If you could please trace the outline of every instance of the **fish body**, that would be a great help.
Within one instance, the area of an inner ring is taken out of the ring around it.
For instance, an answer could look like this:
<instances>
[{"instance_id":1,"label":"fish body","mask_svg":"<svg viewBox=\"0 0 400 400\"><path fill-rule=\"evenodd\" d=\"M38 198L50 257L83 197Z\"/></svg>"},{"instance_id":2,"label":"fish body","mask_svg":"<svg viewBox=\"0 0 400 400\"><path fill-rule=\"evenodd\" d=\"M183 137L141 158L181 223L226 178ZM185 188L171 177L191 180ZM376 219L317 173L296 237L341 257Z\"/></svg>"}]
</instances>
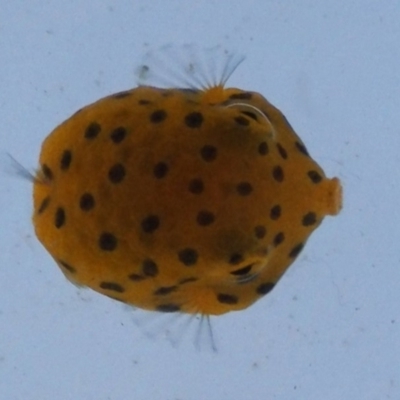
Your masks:
<instances>
[{"instance_id":1,"label":"fish body","mask_svg":"<svg viewBox=\"0 0 400 400\"><path fill-rule=\"evenodd\" d=\"M33 222L38 239L52 256L68 279L112 298L143 309L209 315L219 315L230 311L245 309L268 293L300 253L311 233L318 227L325 216L337 214L341 207L341 186L337 178L328 179L321 168L310 156L305 146L281 112L259 93L216 85L201 89L163 88L141 86L103 98L81 109L56 128L43 142L33 190L34 209Z\"/></svg>"}]
</instances>

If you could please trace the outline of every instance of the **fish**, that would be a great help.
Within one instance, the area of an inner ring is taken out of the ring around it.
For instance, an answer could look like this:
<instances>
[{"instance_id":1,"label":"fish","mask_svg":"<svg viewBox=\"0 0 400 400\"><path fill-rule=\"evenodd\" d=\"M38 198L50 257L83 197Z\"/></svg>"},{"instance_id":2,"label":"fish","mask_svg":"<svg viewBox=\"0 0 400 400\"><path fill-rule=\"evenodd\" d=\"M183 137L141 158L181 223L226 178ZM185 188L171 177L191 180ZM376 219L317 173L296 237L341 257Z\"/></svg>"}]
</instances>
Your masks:
<instances>
[{"instance_id":1,"label":"fish","mask_svg":"<svg viewBox=\"0 0 400 400\"><path fill-rule=\"evenodd\" d=\"M342 207L342 187L338 178L328 178L309 152L282 112L258 92L226 86L226 82L239 62L235 61L235 68L226 68L219 78L205 81L193 64L182 73L192 72L188 85L164 87L142 84L132 89L112 94L80 109L54 129L44 140L40 151L39 166L33 180L33 224L37 238L71 282L132 306L146 310L215 316L246 309L269 293L303 250L307 240L325 217L337 215ZM153 70L144 64L139 71L143 79Z\"/></svg>"}]
</instances>

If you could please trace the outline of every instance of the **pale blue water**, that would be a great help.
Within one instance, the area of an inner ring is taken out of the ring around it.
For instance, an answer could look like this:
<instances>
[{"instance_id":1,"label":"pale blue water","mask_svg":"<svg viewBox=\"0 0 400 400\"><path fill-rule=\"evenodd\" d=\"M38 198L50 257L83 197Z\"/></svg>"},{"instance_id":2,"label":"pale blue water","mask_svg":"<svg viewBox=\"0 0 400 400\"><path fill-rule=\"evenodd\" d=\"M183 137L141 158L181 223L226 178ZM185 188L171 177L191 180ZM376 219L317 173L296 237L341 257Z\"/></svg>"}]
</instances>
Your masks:
<instances>
[{"instance_id":1,"label":"pale blue water","mask_svg":"<svg viewBox=\"0 0 400 400\"><path fill-rule=\"evenodd\" d=\"M260 92L282 110L328 176L338 176L344 185L344 209L338 218L327 218L308 243L304 251L270 295L247 310L211 319L219 353L195 350L192 330L185 335L178 349L162 338L149 339L136 325L133 311L93 292L79 290L67 281L35 238L31 224L31 183L7 173L0 173L0 398L10 400L92 400L151 400L239 399L375 400L400 398L400 327L399 312L400 294L399 220L400 136L399 132L400 76L400 5L395 1L264 1L136 1L94 2L78 0L45 2L37 1L2 1L0 16L0 151L10 153L27 168L35 167L42 140L54 127L79 108L103 96L135 86L135 70L144 53L168 43L197 43L203 46L221 45L240 50L247 57L227 84Z\"/></svg>"}]
</instances>

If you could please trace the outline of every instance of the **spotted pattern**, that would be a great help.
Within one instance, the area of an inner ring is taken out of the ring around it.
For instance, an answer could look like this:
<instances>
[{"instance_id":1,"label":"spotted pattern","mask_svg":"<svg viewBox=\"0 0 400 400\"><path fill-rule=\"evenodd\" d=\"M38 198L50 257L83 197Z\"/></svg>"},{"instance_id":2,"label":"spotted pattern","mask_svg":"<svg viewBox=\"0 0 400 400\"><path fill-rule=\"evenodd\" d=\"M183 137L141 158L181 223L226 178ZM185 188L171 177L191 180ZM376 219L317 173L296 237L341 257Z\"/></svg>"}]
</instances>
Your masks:
<instances>
[{"instance_id":1,"label":"spotted pattern","mask_svg":"<svg viewBox=\"0 0 400 400\"><path fill-rule=\"evenodd\" d=\"M154 291L154 295L159 296L165 296L171 294L171 293L176 291L179 288L176 286L170 286L166 287L161 287L157 289Z\"/></svg>"},{"instance_id":2,"label":"spotted pattern","mask_svg":"<svg viewBox=\"0 0 400 400\"><path fill-rule=\"evenodd\" d=\"M94 139L100 134L101 130L101 126L96 122L91 122L87 127L84 134L85 138L91 140L89 139Z\"/></svg>"},{"instance_id":3,"label":"spotted pattern","mask_svg":"<svg viewBox=\"0 0 400 400\"><path fill-rule=\"evenodd\" d=\"M110 137L112 141L116 144L121 143L125 138L127 134L127 130L123 127L118 127L111 132Z\"/></svg>"},{"instance_id":4,"label":"spotted pattern","mask_svg":"<svg viewBox=\"0 0 400 400\"><path fill-rule=\"evenodd\" d=\"M263 239L266 235L266 231L267 233L265 226L261 225L259 225L254 228L254 230L255 236L259 239Z\"/></svg>"},{"instance_id":5,"label":"spotted pattern","mask_svg":"<svg viewBox=\"0 0 400 400\"><path fill-rule=\"evenodd\" d=\"M126 290L119 284L114 282L110 282L104 281L99 284L99 287L102 289L113 291L118 293L122 293Z\"/></svg>"},{"instance_id":6,"label":"spotted pattern","mask_svg":"<svg viewBox=\"0 0 400 400\"><path fill-rule=\"evenodd\" d=\"M160 225L160 220L158 216L154 215L149 215L144 219L142 220L141 225L142 231L146 233L152 233L158 229Z\"/></svg>"},{"instance_id":7,"label":"spotted pattern","mask_svg":"<svg viewBox=\"0 0 400 400\"><path fill-rule=\"evenodd\" d=\"M316 213L312 212L309 212L303 216L302 221L302 225L305 226L309 226L313 225L317 222L317 218Z\"/></svg>"},{"instance_id":8,"label":"spotted pattern","mask_svg":"<svg viewBox=\"0 0 400 400\"><path fill-rule=\"evenodd\" d=\"M179 251L178 254L179 261L184 265L187 266L192 266L196 264L198 259L198 255L197 251L191 248L186 248Z\"/></svg>"},{"instance_id":9,"label":"spotted pattern","mask_svg":"<svg viewBox=\"0 0 400 400\"><path fill-rule=\"evenodd\" d=\"M258 153L263 156L267 155L269 151L269 148L267 142L264 141L260 143L258 147Z\"/></svg>"},{"instance_id":10,"label":"spotted pattern","mask_svg":"<svg viewBox=\"0 0 400 400\"><path fill-rule=\"evenodd\" d=\"M281 158L286 160L288 158L288 154L284 147L279 143L277 143L277 148L279 153L281 157Z\"/></svg>"},{"instance_id":11,"label":"spotted pattern","mask_svg":"<svg viewBox=\"0 0 400 400\"><path fill-rule=\"evenodd\" d=\"M126 173L125 168L121 163L117 163L110 168L108 174L108 180L114 184L117 184L121 182L125 177Z\"/></svg>"},{"instance_id":12,"label":"spotted pattern","mask_svg":"<svg viewBox=\"0 0 400 400\"><path fill-rule=\"evenodd\" d=\"M312 170L307 173L307 174L311 181L316 184L321 182L323 178L322 177L317 171Z\"/></svg>"},{"instance_id":13,"label":"spotted pattern","mask_svg":"<svg viewBox=\"0 0 400 400\"><path fill-rule=\"evenodd\" d=\"M169 169L167 164L164 162L160 162L156 164L153 170L153 173L156 178L160 179L164 178L167 174Z\"/></svg>"},{"instance_id":14,"label":"spotted pattern","mask_svg":"<svg viewBox=\"0 0 400 400\"><path fill-rule=\"evenodd\" d=\"M85 193L80 197L79 206L82 211L89 211L93 209L95 205L95 200L92 194L90 193Z\"/></svg>"},{"instance_id":15,"label":"spotted pattern","mask_svg":"<svg viewBox=\"0 0 400 400\"><path fill-rule=\"evenodd\" d=\"M283 169L279 166L275 166L273 169L272 174L275 181L279 182L283 182L284 178L284 174Z\"/></svg>"},{"instance_id":16,"label":"spotted pattern","mask_svg":"<svg viewBox=\"0 0 400 400\"><path fill-rule=\"evenodd\" d=\"M198 225L203 226L207 226L212 224L215 220L215 216L212 212L205 210L201 210L197 215L196 220Z\"/></svg>"},{"instance_id":17,"label":"spotted pattern","mask_svg":"<svg viewBox=\"0 0 400 400\"><path fill-rule=\"evenodd\" d=\"M38 175L34 183L34 225L39 238L50 251L62 270L80 283L122 302L164 312L198 312L202 314L218 314L247 307L272 290L278 279L301 252L309 235L335 206L327 210L325 185L301 198L295 193L303 193L314 184L331 184L329 193L335 193L334 185L311 158L304 144L297 137L283 115L258 94L235 89L211 91L205 96L203 90L140 88L118 93L82 109L53 132L43 146ZM249 105L247 110L232 108L238 104ZM264 123L263 113L272 125Z\"/></svg>"},{"instance_id":18,"label":"spotted pattern","mask_svg":"<svg viewBox=\"0 0 400 400\"><path fill-rule=\"evenodd\" d=\"M258 286L256 292L261 295L265 295L267 294L274 288L275 284L271 282L265 282L267 283L263 283Z\"/></svg>"},{"instance_id":19,"label":"spotted pattern","mask_svg":"<svg viewBox=\"0 0 400 400\"><path fill-rule=\"evenodd\" d=\"M277 246L281 244L285 240L285 236L283 232L279 232L279 233L275 235L274 240L273 239L274 246Z\"/></svg>"},{"instance_id":20,"label":"spotted pattern","mask_svg":"<svg viewBox=\"0 0 400 400\"><path fill-rule=\"evenodd\" d=\"M60 162L60 169L64 171L67 170L70 166L72 159L72 152L69 150L64 150Z\"/></svg>"},{"instance_id":21,"label":"spotted pattern","mask_svg":"<svg viewBox=\"0 0 400 400\"><path fill-rule=\"evenodd\" d=\"M43 164L42 167L42 171L45 178L50 181L51 180L52 180L54 176L52 171L47 164Z\"/></svg>"},{"instance_id":22,"label":"spotted pattern","mask_svg":"<svg viewBox=\"0 0 400 400\"><path fill-rule=\"evenodd\" d=\"M251 194L253 190L253 189L252 185L248 182L240 182L236 187L237 193L242 196L247 196Z\"/></svg>"},{"instance_id":23,"label":"spotted pattern","mask_svg":"<svg viewBox=\"0 0 400 400\"><path fill-rule=\"evenodd\" d=\"M157 306L156 309L157 311L169 313L172 312L176 312L180 311L181 307L177 304L170 303L168 304L162 304Z\"/></svg>"},{"instance_id":24,"label":"spotted pattern","mask_svg":"<svg viewBox=\"0 0 400 400\"><path fill-rule=\"evenodd\" d=\"M59 229L60 228L63 226L64 226L66 218L65 210L63 208L59 207L59 209L58 207L55 214L54 223L55 227Z\"/></svg>"},{"instance_id":25,"label":"spotted pattern","mask_svg":"<svg viewBox=\"0 0 400 400\"><path fill-rule=\"evenodd\" d=\"M190 128L199 128L202 126L204 118L202 114L199 112L194 112L187 114L184 119L185 125Z\"/></svg>"},{"instance_id":26,"label":"spotted pattern","mask_svg":"<svg viewBox=\"0 0 400 400\"><path fill-rule=\"evenodd\" d=\"M58 262L63 268L69 272L69 273L74 274L76 273L76 269L74 267L62 260L58 260Z\"/></svg>"},{"instance_id":27,"label":"spotted pattern","mask_svg":"<svg viewBox=\"0 0 400 400\"><path fill-rule=\"evenodd\" d=\"M279 205L275 205L271 208L270 213L270 217L272 220L276 220L280 218L281 214L281 206Z\"/></svg>"},{"instance_id":28,"label":"spotted pattern","mask_svg":"<svg viewBox=\"0 0 400 400\"><path fill-rule=\"evenodd\" d=\"M150 122L155 123L153 124L158 124L162 122L167 118L167 114L165 110L155 110L150 116Z\"/></svg>"},{"instance_id":29,"label":"spotted pattern","mask_svg":"<svg viewBox=\"0 0 400 400\"><path fill-rule=\"evenodd\" d=\"M40 204L39 208L38 209L38 214L42 214L48 207L50 203L50 197L48 196L44 198Z\"/></svg>"},{"instance_id":30,"label":"spotted pattern","mask_svg":"<svg viewBox=\"0 0 400 400\"><path fill-rule=\"evenodd\" d=\"M100 249L104 251L114 251L117 247L117 238L112 233L106 232L104 232L100 235L98 243Z\"/></svg>"},{"instance_id":31,"label":"spotted pattern","mask_svg":"<svg viewBox=\"0 0 400 400\"><path fill-rule=\"evenodd\" d=\"M214 161L217 157L217 148L214 146L210 145L206 145L202 147L200 152L201 156L204 161L209 162Z\"/></svg>"},{"instance_id":32,"label":"spotted pattern","mask_svg":"<svg viewBox=\"0 0 400 400\"><path fill-rule=\"evenodd\" d=\"M231 305L237 304L239 300L237 296L229 294L219 293L217 295L217 299L219 303Z\"/></svg>"},{"instance_id":33,"label":"spotted pattern","mask_svg":"<svg viewBox=\"0 0 400 400\"><path fill-rule=\"evenodd\" d=\"M244 259L242 254L238 253L234 253L230 256L229 260L229 264L236 265L242 262L243 262Z\"/></svg>"},{"instance_id":34,"label":"spotted pattern","mask_svg":"<svg viewBox=\"0 0 400 400\"><path fill-rule=\"evenodd\" d=\"M194 194L199 194L203 192L204 190L204 184L202 180L198 178L195 178L190 181L188 186L189 192L193 193Z\"/></svg>"}]
</instances>

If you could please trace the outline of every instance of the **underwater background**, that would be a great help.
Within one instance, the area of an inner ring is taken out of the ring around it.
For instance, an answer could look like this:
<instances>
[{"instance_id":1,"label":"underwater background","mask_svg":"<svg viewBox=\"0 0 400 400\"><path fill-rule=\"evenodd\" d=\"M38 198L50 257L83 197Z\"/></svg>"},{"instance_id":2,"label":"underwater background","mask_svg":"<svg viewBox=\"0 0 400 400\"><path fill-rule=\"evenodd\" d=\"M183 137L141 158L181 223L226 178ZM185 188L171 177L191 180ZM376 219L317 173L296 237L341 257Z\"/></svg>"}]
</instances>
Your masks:
<instances>
[{"instance_id":1,"label":"underwater background","mask_svg":"<svg viewBox=\"0 0 400 400\"><path fill-rule=\"evenodd\" d=\"M10 400L29 399L173 400L226 399L394 399L400 398L399 364L400 354L399 301L400 261L398 239L400 232L399 192L400 168L400 72L400 7L396 1L262 1L133 1L95 2L78 0L45 2L38 0L2 2L0 14L0 220L0 398ZM213 351L206 333L199 333L199 320L189 324L180 316L158 316L130 308L87 289L80 289L68 283L34 234L32 223L32 183L16 174L7 152L29 171L36 169L42 140L59 124L81 107L110 94L137 86L137 69L146 53L155 52L163 45L193 44L208 48L218 45L246 56L226 85L259 92L282 111L328 177L337 176L343 184L343 209L336 218L327 217L273 291L248 309L210 318L217 351Z\"/></svg>"}]
</instances>

